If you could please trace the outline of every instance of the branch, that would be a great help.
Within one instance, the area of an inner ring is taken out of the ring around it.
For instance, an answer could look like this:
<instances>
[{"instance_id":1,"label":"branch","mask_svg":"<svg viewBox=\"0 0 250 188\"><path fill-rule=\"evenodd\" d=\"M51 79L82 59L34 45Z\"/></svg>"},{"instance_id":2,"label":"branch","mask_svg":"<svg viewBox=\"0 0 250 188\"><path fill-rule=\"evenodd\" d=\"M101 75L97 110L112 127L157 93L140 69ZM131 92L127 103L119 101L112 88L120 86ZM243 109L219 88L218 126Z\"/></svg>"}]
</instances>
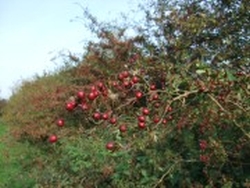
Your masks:
<instances>
[{"instance_id":1,"label":"branch","mask_svg":"<svg viewBox=\"0 0 250 188\"><path fill-rule=\"evenodd\" d=\"M234 119L233 121L234 123L245 135L246 136L250 139L250 134L248 133L247 132L247 131L240 126Z\"/></svg>"},{"instance_id":2,"label":"branch","mask_svg":"<svg viewBox=\"0 0 250 188\"><path fill-rule=\"evenodd\" d=\"M213 100L220 108L220 109L224 111L225 112L227 112L215 98L210 94L207 95L211 98L209 99Z\"/></svg>"},{"instance_id":3,"label":"branch","mask_svg":"<svg viewBox=\"0 0 250 188\"><path fill-rule=\"evenodd\" d=\"M245 135L246 136L250 139L250 134L248 133L247 132L247 131L240 126L234 119L233 121L234 123ZM208 95L221 109L228 114L230 113L224 109L220 104L212 95L208 94ZM244 109L237 105L238 107L242 109L242 110L246 112L245 109Z\"/></svg>"},{"instance_id":4,"label":"branch","mask_svg":"<svg viewBox=\"0 0 250 188\"><path fill-rule=\"evenodd\" d=\"M161 121L163 118L166 114L168 109L174 101L176 101L184 98L184 99L191 94L197 93L200 91L198 90L195 90L191 91L186 91L185 93L178 96L167 102L167 106L166 104L165 109L161 117ZM160 122L162 121L158 122L158 124L162 123Z\"/></svg>"},{"instance_id":5,"label":"branch","mask_svg":"<svg viewBox=\"0 0 250 188\"><path fill-rule=\"evenodd\" d=\"M236 103L232 101L227 101L233 104L242 110L242 111L247 112L247 110L243 108L243 107Z\"/></svg>"},{"instance_id":6,"label":"branch","mask_svg":"<svg viewBox=\"0 0 250 188\"><path fill-rule=\"evenodd\" d=\"M167 172L163 174L159 181L155 184L153 188L157 188L158 185L160 185L166 176L171 173L171 172L177 163L176 161L167 171Z\"/></svg>"}]
</instances>

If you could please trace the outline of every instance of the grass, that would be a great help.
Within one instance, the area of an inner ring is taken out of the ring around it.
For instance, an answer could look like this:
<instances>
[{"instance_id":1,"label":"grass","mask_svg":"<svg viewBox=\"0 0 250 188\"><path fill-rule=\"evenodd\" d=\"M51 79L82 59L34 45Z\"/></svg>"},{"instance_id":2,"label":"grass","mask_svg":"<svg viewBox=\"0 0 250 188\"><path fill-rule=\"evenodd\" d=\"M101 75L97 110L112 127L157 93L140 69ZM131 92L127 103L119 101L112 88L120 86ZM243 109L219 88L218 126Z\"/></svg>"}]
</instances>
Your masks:
<instances>
[{"instance_id":1,"label":"grass","mask_svg":"<svg viewBox=\"0 0 250 188\"><path fill-rule=\"evenodd\" d=\"M15 141L9 133L10 131L8 127L0 120L0 175L0 188L4 188L9 187L13 188L34 187L35 182L30 175L28 167L32 159L32 155L29 151L30 149L28 145L26 144L22 144Z\"/></svg>"}]
</instances>

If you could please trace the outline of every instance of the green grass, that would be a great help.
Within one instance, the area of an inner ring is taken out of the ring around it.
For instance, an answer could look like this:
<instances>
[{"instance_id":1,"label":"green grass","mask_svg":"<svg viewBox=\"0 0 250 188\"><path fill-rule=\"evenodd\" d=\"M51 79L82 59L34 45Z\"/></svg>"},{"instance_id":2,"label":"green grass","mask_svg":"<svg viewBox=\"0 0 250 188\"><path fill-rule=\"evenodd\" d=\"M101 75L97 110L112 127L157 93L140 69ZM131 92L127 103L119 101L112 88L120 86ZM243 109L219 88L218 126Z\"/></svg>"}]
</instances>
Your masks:
<instances>
[{"instance_id":1,"label":"green grass","mask_svg":"<svg viewBox=\"0 0 250 188\"><path fill-rule=\"evenodd\" d=\"M26 144L22 144L15 141L12 137L9 132L10 132L9 128L0 120L0 175L0 188L9 188L7 187L16 188L20 188L27 187L25 188L34 187L35 182L34 182L30 176L30 165L29 165L32 159L32 155L29 151L30 149L28 145Z\"/></svg>"}]
</instances>

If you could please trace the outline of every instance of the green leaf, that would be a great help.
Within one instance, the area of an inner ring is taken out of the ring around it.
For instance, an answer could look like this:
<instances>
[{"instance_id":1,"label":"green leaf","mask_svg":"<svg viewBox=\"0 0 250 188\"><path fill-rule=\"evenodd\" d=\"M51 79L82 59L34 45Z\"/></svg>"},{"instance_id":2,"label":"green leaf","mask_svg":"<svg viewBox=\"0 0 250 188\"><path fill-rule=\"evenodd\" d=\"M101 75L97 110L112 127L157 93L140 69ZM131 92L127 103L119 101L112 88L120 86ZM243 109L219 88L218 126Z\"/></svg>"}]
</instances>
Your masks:
<instances>
[{"instance_id":1,"label":"green leaf","mask_svg":"<svg viewBox=\"0 0 250 188\"><path fill-rule=\"evenodd\" d=\"M147 177L148 175L147 176L147 172L144 168L143 170L142 168L141 173L143 176L143 177Z\"/></svg>"},{"instance_id":2,"label":"green leaf","mask_svg":"<svg viewBox=\"0 0 250 188\"><path fill-rule=\"evenodd\" d=\"M196 70L197 75L198 74L202 74L207 72L206 71L202 69L200 69Z\"/></svg>"},{"instance_id":3,"label":"green leaf","mask_svg":"<svg viewBox=\"0 0 250 188\"><path fill-rule=\"evenodd\" d=\"M225 72L227 73L227 77L229 81L235 81L236 79L234 75L228 70Z\"/></svg>"},{"instance_id":4,"label":"green leaf","mask_svg":"<svg viewBox=\"0 0 250 188\"><path fill-rule=\"evenodd\" d=\"M233 183L230 181L228 182L221 187L223 188L232 188L233 187Z\"/></svg>"}]
</instances>

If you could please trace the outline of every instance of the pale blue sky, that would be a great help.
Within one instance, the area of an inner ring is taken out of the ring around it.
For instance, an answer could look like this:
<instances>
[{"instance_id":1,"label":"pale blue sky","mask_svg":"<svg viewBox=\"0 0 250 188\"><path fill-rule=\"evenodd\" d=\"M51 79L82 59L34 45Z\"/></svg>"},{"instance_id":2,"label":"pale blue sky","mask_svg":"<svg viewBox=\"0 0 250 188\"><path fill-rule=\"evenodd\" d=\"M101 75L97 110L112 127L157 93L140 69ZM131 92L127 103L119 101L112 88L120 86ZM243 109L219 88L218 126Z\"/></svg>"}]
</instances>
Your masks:
<instances>
[{"instance_id":1,"label":"pale blue sky","mask_svg":"<svg viewBox=\"0 0 250 188\"><path fill-rule=\"evenodd\" d=\"M120 0L118 1L112 0L30 0L0 0L0 98L6 98L10 96L13 87L23 79L31 78L35 73L40 74L45 70L52 70L55 64L49 60L61 50L69 50L76 53L82 52L83 40L87 40L91 36L80 22L69 22L77 16L82 16L82 9L75 3L80 3L83 7L88 7L93 14L102 20L109 20L117 16L121 11L125 12L134 7L139 0Z\"/></svg>"}]
</instances>

